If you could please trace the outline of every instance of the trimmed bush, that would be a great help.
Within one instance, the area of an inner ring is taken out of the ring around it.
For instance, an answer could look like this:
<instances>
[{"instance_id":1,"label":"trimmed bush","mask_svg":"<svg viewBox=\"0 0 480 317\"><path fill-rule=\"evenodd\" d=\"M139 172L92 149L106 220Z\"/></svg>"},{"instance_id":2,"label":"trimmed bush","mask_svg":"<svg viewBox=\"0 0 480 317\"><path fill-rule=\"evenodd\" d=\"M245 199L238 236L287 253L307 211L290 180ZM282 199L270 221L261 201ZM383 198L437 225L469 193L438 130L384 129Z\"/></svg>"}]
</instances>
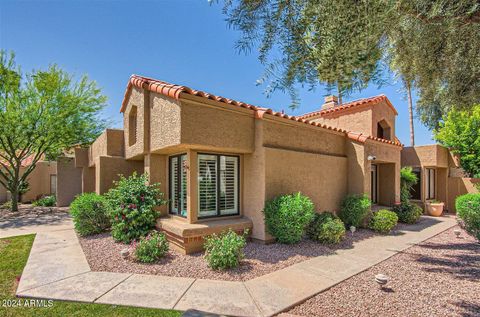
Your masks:
<instances>
[{"instance_id":1,"label":"trimmed bush","mask_svg":"<svg viewBox=\"0 0 480 317\"><path fill-rule=\"evenodd\" d=\"M393 211L397 214L399 222L410 224L412 224L416 223L423 213L423 212L422 208L417 205L413 203L402 203L393 207Z\"/></svg>"},{"instance_id":2,"label":"trimmed bush","mask_svg":"<svg viewBox=\"0 0 480 317\"><path fill-rule=\"evenodd\" d=\"M297 194L292 194L280 196L266 203L264 210L265 222L269 233L276 238L278 242L287 244L298 243L302 238L306 228L313 219L315 214L313 202L307 197L298 192Z\"/></svg>"},{"instance_id":3,"label":"trimmed bush","mask_svg":"<svg viewBox=\"0 0 480 317\"><path fill-rule=\"evenodd\" d=\"M115 240L125 243L130 243L131 241L147 235L155 226L156 220L160 214L153 208L166 203L158 188L158 184L149 185L146 174L139 176L135 173L127 178L122 176L119 181L115 183L115 187L110 190L106 195L111 210L112 236Z\"/></svg>"},{"instance_id":4,"label":"trimmed bush","mask_svg":"<svg viewBox=\"0 0 480 317\"><path fill-rule=\"evenodd\" d=\"M168 242L165 234L155 231L153 231L145 237L142 237L135 247L135 255L136 259L140 262L147 263L151 263L157 261L167 253L169 248Z\"/></svg>"},{"instance_id":5,"label":"trimmed bush","mask_svg":"<svg viewBox=\"0 0 480 317\"><path fill-rule=\"evenodd\" d=\"M458 197L455 202L457 217L460 218L466 231L480 241L480 193L470 193Z\"/></svg>"},{"instance_id":6,"label":"trimmed bush","mask_svg":"<svg viewBox=\"0 0 480 317\"><path fill-rule=\"evenodd\" d=\"M339 217L344 223L347 228L352 226L359 227L363 225L365 220L369 215L371 213L370 209L371 205L371 200L365 195L347 195L342 201L340 211L338 215Z\"/></svg>"},{"instance_id":7,"label":"trimmed bush","mask_svg":"<svg viewBox=\"0 0 480 317\"><path fill-rule=\"evenodd\" d=\"M56 206L56 196L54 195L48 195L50 196L45 196L32 203L33 206L51 207Z\"/></svg>"},{"instance_id":8,"label":"trimmed bush","mask_svg":"<svg viewBox=\"0 0 480 317\"><path fill-rule=\"evenodd\" d=\"M318 241L324 243L337 243L341 241L345 234L345 227L342 221L338 217L333 214L329 212L324 212L319 214L317 213L312 221L307 228L307 234L310 239Z\"/></svg>"},{"instance_id":9,"label":"trimmed bush","mask_svg":"<svg viewBox=\"0 0 480 317\"><path fill-rule=\"evenodd\" d=\"M370 228L374 230L375 231L382 233L388 233L397 225L398 221L398 217L395 212L388 210L384 209L382 210L378 210L380 211L374 213L370 221Z\"/></svg>"},{"instance_id":10,"label":"trimmed bush","mask_svg":"<svg viewBox=\"0 0 480 317\"><path fill-rule=\"evenodd\" d=\"M104 231L110 227L109 207L106 198L95 193L85 193L75 198L75 199L70 206L70 214L72 215L75 228L79 235L84 236L99 233Z\"/></svg>"},{"instance_id":11,"label":"trimmed bush","mask_svg":"<svg viewBox=\"0 0 480 317\"><path fill-rule=\"evenodd\" d=\"M249 233L245 231L244 235L239 235L230 229L229 231L221 233L220 235L214 234L205 238L204 246L205 250L205 258L212 269L227 269L237 267L244 256L243 250L246 244L246 240L245 236Z\"/></svg>"}]
</instances>

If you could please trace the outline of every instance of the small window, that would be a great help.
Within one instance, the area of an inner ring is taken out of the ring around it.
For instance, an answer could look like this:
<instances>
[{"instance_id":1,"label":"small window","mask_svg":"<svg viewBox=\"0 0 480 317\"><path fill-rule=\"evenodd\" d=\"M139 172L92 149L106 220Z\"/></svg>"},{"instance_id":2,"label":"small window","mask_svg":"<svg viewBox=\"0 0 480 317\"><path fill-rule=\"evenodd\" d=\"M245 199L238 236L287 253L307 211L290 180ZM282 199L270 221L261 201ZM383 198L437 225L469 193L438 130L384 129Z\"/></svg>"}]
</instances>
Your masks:
<instances>
[{"instance_id":1,"label":"small window","mask_svg":"<svg viewBox=\"0 0 480 317\"><path fill-rule=\"evenodd\" d=\"M430 200L431 199L435 199L436 197L435 192L435 169L431 168L427 168L426 170L427 178L427 194L426 199Z\"/></svg>"},{"instance_id":2,"label":"small window","mask_svg":"<svg viewBox=\"0 0 480 317\"><path fill-rule=\"evenodd\" d=\"M57 176L55 174L51 174L53 175L50 175L50 194L51 194L55 195L57 192Z\"/></svg>"},{"instance_id":3,"label":"small window","mask_svg":"<svg viewBox=\"0 0 480 317\"><path fill-rule=\"evenodd\" d=\"M392 140L391 135L391 129L389 125L385 120L381 120L381 121L377 123L377 137L382 139L391 140Z\"/></svg>"},{"instance_id":4,"label":"small window","mask_svg":"<svg viewBox=\"0 0 480 317\"><path fill-rule=\"evenodd\" d=\"M198 188L199 218L234 215L239 215L239 156L231 156L207 154L198 154Z\"/></svg>"},{"instance_id":5,"label":"small window","mask_svg":"<svg viewBox=\"0 0 480 317\"><path fill-rule=\"evenodd\" d=\"M136 144L137 140L137 107L133 106L130 111L129 116L129 137L128 135L129 141L129 146Z\"/></svg>"},{"instance_id":6,"label":"small window","mask_svg":"<svg viewBox=\"0 0 480 317\"><path fill-rule=\"evenodd\" d=\"M187 174L186 167L187 157L185 153L181 155L175 156L170 157L169 162L169 199L170 203L169 212L172 214L178 215L186 218L187 212Z\"/></svg>"}]
</instances>

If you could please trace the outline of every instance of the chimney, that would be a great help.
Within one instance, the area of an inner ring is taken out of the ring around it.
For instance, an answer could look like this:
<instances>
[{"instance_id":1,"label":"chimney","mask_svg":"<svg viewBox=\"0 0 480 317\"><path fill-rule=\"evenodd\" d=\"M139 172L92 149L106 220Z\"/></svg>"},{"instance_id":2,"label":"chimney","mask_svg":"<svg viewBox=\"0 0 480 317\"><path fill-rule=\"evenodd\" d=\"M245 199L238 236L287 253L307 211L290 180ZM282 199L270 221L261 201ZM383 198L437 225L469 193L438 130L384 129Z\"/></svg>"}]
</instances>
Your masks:
<instances>
[{"instance_id":1,"label":"chimney","mask_svg":"<svg viewBox=\"0 0 480 317\"><path fill-rule=\"evenodd\" d=\"M325 97L324 101L325 101L321 108L323 110L330 109L338 105L338 97L334 95L330 95L330 96Z\"/></svg>"}]
</instances>

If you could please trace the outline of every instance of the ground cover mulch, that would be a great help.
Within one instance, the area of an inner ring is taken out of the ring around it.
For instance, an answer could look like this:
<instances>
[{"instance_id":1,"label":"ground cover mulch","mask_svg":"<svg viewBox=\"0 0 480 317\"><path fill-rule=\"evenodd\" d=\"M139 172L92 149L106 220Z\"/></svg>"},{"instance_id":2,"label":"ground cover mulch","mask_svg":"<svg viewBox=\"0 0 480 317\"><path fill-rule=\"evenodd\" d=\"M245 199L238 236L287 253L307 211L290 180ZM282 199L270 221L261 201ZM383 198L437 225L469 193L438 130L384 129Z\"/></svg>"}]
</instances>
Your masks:
<instances>
[{"instance_id":1,"label":"ground cover mulch","mask_svg":"<svg viewBox=\"0 0 480 317\"><path fill-rule=\"evenodd\" d=\"M225 271L213 270L209 268L203 256L203 252L189 255L183 255L173 250L169 251L166 257L153 264L138 263L132 258L126 259L122 258L120 251L128 247L124 244L115 242L108 233L99 234L87 237L78 237L92 271L102 271L128 273L152 274L170 276L235 281L244 281L273 272L317 256L332 254L335 250L351 248L354 242L373 237L376 233L366 229L359 229L354 234L347 232L345 239L339 244L331 246L324 245L306 239L295 245L285 245L277 243L268 245L258 242L249 242L245 248L245 258L239 267Z\"/></svg>"},{"instance_id":2,"label":"ground cover mulch","mask_svg":"<svg viewBox=\"0 0 480 317\"><path fill-rule=\"evenodd\" d=\"M30 204L20 204L18 212L11 212L11 210L0 207L0 221L2 221L17 218L31 218L40 217L47 214L64 213L68 213L68 207L48 207L34 206Z\"/></svg>"},{"instance_id":3,"label":"ground cover mulch","mask_svg":"<svg viewBox=\"0 0 480 317\"><path fill-rule=\"evenodd\" d=\"M303 316L459 316L469 317L480 316L480 244L463 230L460 238L455 237L454 230L460 227L454 227L434 237L408 249L365 271L346 280L324 292L319 294L290 310L288 314ZM380 273L389 276L390 280L382 290L374 280L374 276Z\"/></svg>"}]
</instances>

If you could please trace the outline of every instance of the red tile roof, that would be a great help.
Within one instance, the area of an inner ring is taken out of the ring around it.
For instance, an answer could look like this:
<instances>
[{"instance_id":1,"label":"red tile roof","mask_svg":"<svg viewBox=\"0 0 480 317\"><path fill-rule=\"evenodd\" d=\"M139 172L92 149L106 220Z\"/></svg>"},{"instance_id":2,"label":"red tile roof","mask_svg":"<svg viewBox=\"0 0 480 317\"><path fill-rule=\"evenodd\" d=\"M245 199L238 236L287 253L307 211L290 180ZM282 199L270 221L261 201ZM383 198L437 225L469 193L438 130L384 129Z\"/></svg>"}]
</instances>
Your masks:
<instances>
[{"instance_id":1,"label":"red tile roof","mask_svg":"<svg viewBox=\"0 0 480 317\"><path fill-rule=\"evenodd\" d=\"M318 116L322 116L328 114L335 113L356 107L364 105L373 105L378 104L384 100L388 106L393 110L397 116L398 112L385 95L380 95L361 99L353 101L337 106L333 107L329 109L320 110L308 113L300 116L300 117L305 119Z\"/></svg>"},{"instance_id":2,"label":"red tile roof","mask_svg":"<svg viewBox=\"0 0 480 317\"><path fill-rule=\"evenodd\" d=\"M26 157L21 161L21 167L26 167L32 164L32 163L34 159L34 155L30 155ZM3 167L3 165L7 166L11 164L10 163L4 159L0 158L0 167Z\"/></svg>"},{"instance_id":3,"label":"red tile roof","mask_svg":"<svg viewBox=\"0 0 480 317\"><path fill-rule=\"evenodd\" d=\"M357 133L319 123L306 120L306 116L290 116L282 112L277 112L271 109L256 106L246 103L215 95L199 90L195 90L185 86L177 85L154 79L136 75L132 75L127 86L121 108L121 112L125 111L130 93L133 86L141 89L145 89L178 100L182 93L197 96L224 103L230 105L248 109L255 111L255 117L260 119L266 114L272 115L278 117L303 123L337 132L344 133L350 138L353 139L350 135L358 135ZM368 139L399 146L403 146L401 143L360 134L356 141L364 142ZM366 99L373 99L368 102L378 102L385 100L395 110L385 95L378 96Z\"/></svg>"}]
</instances>

